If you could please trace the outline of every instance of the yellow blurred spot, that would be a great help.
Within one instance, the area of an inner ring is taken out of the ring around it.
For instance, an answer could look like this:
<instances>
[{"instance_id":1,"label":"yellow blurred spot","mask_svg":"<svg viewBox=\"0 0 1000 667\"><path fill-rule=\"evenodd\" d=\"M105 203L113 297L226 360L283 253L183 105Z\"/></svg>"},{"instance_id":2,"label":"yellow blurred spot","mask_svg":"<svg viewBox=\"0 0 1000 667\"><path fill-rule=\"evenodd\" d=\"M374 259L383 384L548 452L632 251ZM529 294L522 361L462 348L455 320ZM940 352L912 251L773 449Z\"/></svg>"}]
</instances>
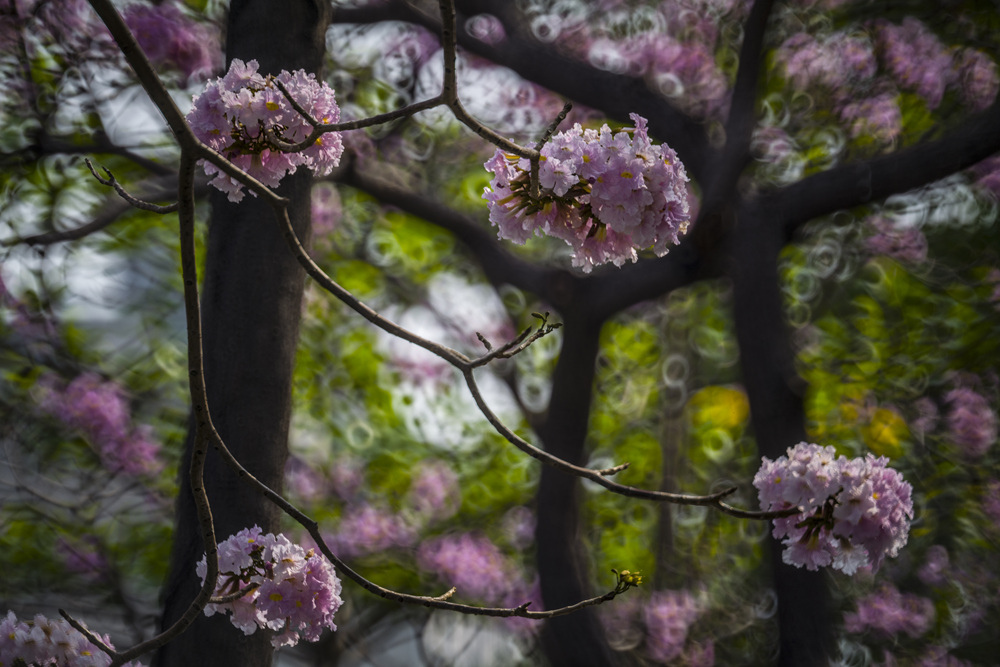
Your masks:
<instances>
[{"instance_id":1,"label":"yellow blurred spot","mask_svg":"<svg viewBox=\"0 0 1000 667\"><path fill-rule=\"evenodd\" d=\"M695 393L690 400L689 405L692 417L692 423L695 428L709 427L726 429L732 431L742 426L747 420L749 413L748 399L742 390L725 386L708 386Z\"/></svg>"},{"instance_id":2,"label":"yellow blurred spot","mask_svg":"<svg viewBox=\"0 0 1000 667\"><path fill-rule=\"evenodd\" d=\"M266 108L271 111L275 111L279 109L279 107L278 103L271 101L269 101L265 103Z\"/></svg>"},{"instance_id":3,"label":"yellow blurred spot","mask_svg":"<svg viewBox=\"0 0 1000 667\"><path fill-rule=\"evenodd\" d=\"M903 448L902 443L909 437L909 430L905 421L896 411L888 408L879 408L874 411L868 424L861 427L861 436L868 448L875 454L892 458L897 458L903 454Z\"/></svg>"},{"instance_id":4,"label":"yellow blurred spot","mask_svg":"<svg viewBox=\"0 0 1000 667\"><path fill-rule=\"evenodd\" d=\"M279 593L276 592L271 594L270 593L269 597L272 601L277 602L282 600L283 596Z\"/></svg>"}]
</instances>

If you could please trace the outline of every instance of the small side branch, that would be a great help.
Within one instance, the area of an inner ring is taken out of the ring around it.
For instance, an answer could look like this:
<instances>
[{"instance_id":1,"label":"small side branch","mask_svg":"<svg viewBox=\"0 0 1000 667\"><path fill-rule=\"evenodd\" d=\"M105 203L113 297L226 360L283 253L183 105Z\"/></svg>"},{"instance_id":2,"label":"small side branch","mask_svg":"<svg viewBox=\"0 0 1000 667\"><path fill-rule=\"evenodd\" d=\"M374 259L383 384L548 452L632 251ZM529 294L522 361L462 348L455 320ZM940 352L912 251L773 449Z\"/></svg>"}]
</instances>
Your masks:
<instances>
[{"instance_id":1,"label":"small side branch","mask_svg":"<svg viewBox=\"0 0 1000 667\"><path fill-rule=\"evenodd\" d=\"M132 206L136 208L162 214L172 213L178 210L178 203L174 203L169 205L158 205L140 199L130 194L116 179L110 170L102 167L102 169L107 177L103 177L99 175L90 159L86 157L85 162L88 168L97 181L103 185L111 187L119 194L119 196Z\"/></svg>"}]
</instances>

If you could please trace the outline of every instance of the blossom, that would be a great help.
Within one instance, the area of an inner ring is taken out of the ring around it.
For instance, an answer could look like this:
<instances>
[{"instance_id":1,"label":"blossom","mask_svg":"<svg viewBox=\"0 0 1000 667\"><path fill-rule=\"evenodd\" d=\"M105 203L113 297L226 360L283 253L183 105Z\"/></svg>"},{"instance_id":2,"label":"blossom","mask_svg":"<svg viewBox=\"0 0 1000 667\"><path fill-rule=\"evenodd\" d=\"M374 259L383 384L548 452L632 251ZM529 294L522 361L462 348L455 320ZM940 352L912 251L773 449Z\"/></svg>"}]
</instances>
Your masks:
<instances>
[{"instance_id":1,"label":"blossom","mask_svg":"<svg viewBox=\"0 0 1000 667\"><path fill-rule=\"evenodd\" d=\"M692 594L686 591L659 591L652 594L644 610L644 618L647 631L646 650L657 663L666 663L675 659L682 655L690 626L694 623L701 614L702 610Z\"/></svg>"},{"instance_id":2,"label":"blossom","mask_svg":"<svg viewBox=\"0 0 1000 667\"><path fill-rule=\"evenodd\" d=\"M281 534L263 534L258 526L240 531L218 545L219 576L213 597L229 596L246 589L246 594L230 602L208 604L203 611L207 617L217 613L229 613L232 624L248 635L261 628L277 631L271 642L275 648L296 645L300 640L317 641L325 629L337 630L332 618L341 605L341 583L331 563L311 549L307 551ZM203 583L207 573L207 562L204 556L195 568Z\"/></svg>"},{"instance_id":3,"label":"blossom","mask_svg":"<svg viewBox=\"0 0 1000 667\"><path fill-rule=\"evenodd\" d=\"M935 109L940 105L946 88L957 81L958 74L953 65L954 55L923 22L908 16L899 26L883 21L877 25L877 41L880 47L883 64L892 74L898 85L914 92L925 100L929 109Z\"/></svg>"},{"instance_id":4,"label":"blossom","mask_svg":"<svg viewBox=\"0 0 1000 667\"><path fill-rule=\"evenodd\" d=\"M176 68L188 78L208 75L215 69L220 51L218 34L186 17L176 5L168 3L149 5L136 3L127 6L123 11L123 18L139 44L154 66L168 65Z\"/></svg>"},{"instance_id":5,"label":"blossom","mask_svg":"<svg viewBox=\"0 0 1000 667\"><path fill-rule=\"evenodd\" d=\"M841 107L839 113L841 120L849 126L851 136L856 139L864 137L870 137L879 143L888 144L896 140L902 132L903 121L896 93L888 92L877 96L848 103Z\"/></svg>"},{"instance_id":6,"label":"blossom","mask_svg":"<svg viewBox=\"0 0 1000 667\"><path fill-rule=\"evenodd\" d=\"M895 557L907 540L910 520L913 514L912 488L897 471L887 468L888 459L868 454L864 459L837 457L833 448L803 442L787 450L787 455L772 461L765 457L754 479L762 508L770 512L796 508L800 511L789 517L775 519L773 535L785 544L783 560L787 563L813 570L826 565L850 574L867 564L877 571L886 556Z\"/></svg>"},{"instance_id":7,"label":"blossom","mask_svg":"<svg viewBox=\"0 0 1000 667\"><path fill-rule=\"evenodd\" d=\"M961 446L969 457L976 458L982 457L997 439L997 418L985 397L966 387L958 387L948 392L944 398L951 407L946 418L951 438L955 443Z\"/></svg>"},{"instance_id":8,"label":"blossom","mask_svg":"<svg viewBox=\"0 0 1000 667\"><path fill-rule=\"evenodd\" d=\"M412 482L409 492L414 507L421 515L440 520L448 519L457 512L460 501L460 492L458 486L458 476L446 463L439 461L428 461L422 463L418 472Z\"/></svg>"},{"instance_id":9,"label":"blossom","mask_svg":"<svg viewBox=\"0 0 1000 667\"><path fill-rule=\"evenodd\" d=\"M930 599L910 594L901 594L892 584L885 584L876 592L857 601L857 612L845 615L845 628L854 634L871 630L889 639L903 633L915 638L923 635L929 630L935 616L934 604Z\"/></svg>"},{"instance_id":10,"label":"blossom","mask_svg":"<svg viewBox=\"0 0 1000 667\"><path fill-rule=\"evenodd\" d=\"M390 549L411 546L416 539L415 530L403 518L368 504L364 504L348 509L341 518L337 533L329 538L330 547L341 557L347 558L377 553Z\"/></svg>"},{"instance_id":11,"label":"blossom","mask_svg":"<svg viewBox=\"0 0 1000 667\"><path fill-rule=\"evenodd\" d=\"M313 187L311 193L311 213L314 238L320 241L325 241L335 230L343 217L343 209L339 191L330 184L320 183Z\"/></svg>"},{"instance_id":12,"label":"blossom","mask_svg":"<svg viewBox=\"0 0 1000 667\"><path fill-rule=\"evenodd\" d=\"M900 228L896 226L887 218L879 216L874 218L868 222L875 232L866 239L866 245L873 254L886 256L897 260L916 263L927 259L928 246L926 238L918 227Z\"/></svg>"},{"instance_id":13,"label":"blossom","mask_svg":"<svg viewBox=\"0 0 1000 667\"><path fill-rule=\"evenodd\" d=\"M542 148L539 169L540 196L534 200L529 193L529 161L498 150L485 166L494 176L482 197L488 201L491 222L498 227L498 236L522 245L530 236L544 234L565 240L574 250L573 264L588 272L596 265L608 262L621 266L626 260L637 261L637 250L651 247L658 256L663 256L688 228L690 213L686 185L688 178L674 151L667 146L651 144L644 119L632 113L635 128L614 132L605 124L600 130L584 129L578 124L568 131L558 133Z\"/></svg>"},{"instance_id":14,"label":"blossom","mask_svg":"<svg viewBox=\"0 0 1000 667\"><path fill-rule=\"evenodd\" d=\"M45 665L81 667L105 667L111 663L111 657L92 644L85 636L63 619L51 620L39 614L30 621L20 621L12 611L8 611L6 617L0 618L0 665ZM100 637L105 644L113 648L109 637L105 635ZM124 667L141 667L140 663L128 662Z\"/></svg>"},{"instance_id":15,"label":"blossom","mask_svg":"<svg viewBox=\"0 0 1000 667\"><path fill-rule=\"evenodd\" d=\"M484 535L477 533L464 533L455 535L447 535L426 541L418 548L417 563L421 570L437 574L446 584L456 587L461 596L479 599L491 604L500 603L508 597L510 589L521 580L516 566Z\"/></svg>"},{"instance_id":16,"label":"blossom","mask_svg":"<svg viewBox=\"0 0 1000 667\"><path fill-rule=\"evenodd\" d=\"M981 51L973 49L966 49L961 52L958 62L958 71L961 87L961 97L974 111L982 111L992 104L1000 87L1000 77L995 61Z\"/></svg>"},{"instance_id":17,"label":"blossom","mask_svg":"<svg viewBox=\"0 0 1000 667\"><path fill-rule=\"evenodd\" d=\"M944 584L947 580L949 564L949 557L947 549L943 546L939 545L933 545L927 551L925 555L925 562L918 571L918 576L926 585L937 586Z\"/></svg>"},{"instance_id":18,"label":"blossom","mask_svg":"<svg viewBox=\"0 0 1000 667\"><path fill-rule=\"evenodd\" d=\"M79 431L95 446L104 466L111 471L134 475L157 473L162 466L158 458L160 446L153 438L151 428L147 426L132 427L128 404L123 390L114 382L102 380L97 374L89 372L78 376L63 388L55 376L44 376L39 382L39 404L42 410L55 417L68 427Z\"/></svg>"},{"instance_id":19,"label":"blossom","mask_svg":"<svg viewBox=\"0 0 1000 667\"><path fill-rule=\"evenodd\" d=\"M267 186L275 188L286 175L294 173L299 166L305 166L319 176L328 174L339 162L344 147L339 133L326 133L305 150L287 153L275 150L266 135L270 133L285 143L297 143L307 138L313 129L303 116L294 109L274 81L280 82L301 107L314 119L323 123L334 123L339 120L340 111L331 88L303 70L266 77L258 73L259 62L234 59L226 75L209 83L205 91L194 99L194 104L186 119L199 139ZM212 185L226 193L230 201L239 202L244 196L243 185L207 161L204 167Z\"/></svg>"}]
</instances>

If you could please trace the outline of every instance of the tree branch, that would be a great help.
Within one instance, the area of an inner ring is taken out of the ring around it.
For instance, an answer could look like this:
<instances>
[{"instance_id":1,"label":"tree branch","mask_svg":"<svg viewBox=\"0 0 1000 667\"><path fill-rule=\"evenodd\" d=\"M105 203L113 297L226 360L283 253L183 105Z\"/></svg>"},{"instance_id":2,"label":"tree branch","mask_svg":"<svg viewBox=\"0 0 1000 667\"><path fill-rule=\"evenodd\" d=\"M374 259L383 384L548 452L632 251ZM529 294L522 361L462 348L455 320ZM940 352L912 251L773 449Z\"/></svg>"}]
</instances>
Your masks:
<instances>
[{"instance_id":1,"label":"tree branch","mask_svg":"<svg viewBox=\"0 0 1000 667\"><path fill-rule=\"evenodd\" d=\"M770 212L776 224L784 226L786 240L790 239L796 230L808 221L818 217L878 200L925 185L970 167L1000 150L1000 96L987 110L971 116L958 127L939 139L866 161L843 165L809 177L783 188L762 194L759 198L761 208Z\"/></svg>"}]
</instances>

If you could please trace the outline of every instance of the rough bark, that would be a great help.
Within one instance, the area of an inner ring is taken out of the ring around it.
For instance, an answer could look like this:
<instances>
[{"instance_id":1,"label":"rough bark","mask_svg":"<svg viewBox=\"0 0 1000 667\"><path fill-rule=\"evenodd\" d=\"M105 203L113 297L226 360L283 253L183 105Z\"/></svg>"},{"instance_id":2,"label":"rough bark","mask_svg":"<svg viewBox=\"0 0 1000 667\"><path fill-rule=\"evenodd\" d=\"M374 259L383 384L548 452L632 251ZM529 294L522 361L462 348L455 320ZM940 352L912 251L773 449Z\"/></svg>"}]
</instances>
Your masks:
<instances>
[{"instance_id":1,"label":"rough bark","mask_svg":"<svg viewBox=\"0 0 1000 667\"><path fill-rule=\"evenodd\" d=\"M207 391L214 424L232 452L250 472L272 488L281 488L291 410L291 385L305 274L287 250L271 209L249 195L237 206L217 192L213 200L202 302ZM262 73L276 73L283 69L317 71L321 61L326 10L310 1L297 0L281 4L281 15L274 14L275 4L259 0L234 0L229 11L227 58L258 59ZM273 652L266 633L245 636L223 617L200 618L184 635L161 650L155 661L161 666L221 665L270 666ZM277 530L279 514L269 502L240 482L213 452L208 453L206 483L215 522L216 535L221 540L243 528L257 524L267 532ZM190 453L188 448L182 471L170 576L164 588L164 628L173 622L189 604L199 585L194 566L205 552L196 528L186 469ZM309 208L310 175L303 173L290 178L277 190L291 201L290 214L297 233L308 242L310 229Z\"/></svg>"}]
</instances>

